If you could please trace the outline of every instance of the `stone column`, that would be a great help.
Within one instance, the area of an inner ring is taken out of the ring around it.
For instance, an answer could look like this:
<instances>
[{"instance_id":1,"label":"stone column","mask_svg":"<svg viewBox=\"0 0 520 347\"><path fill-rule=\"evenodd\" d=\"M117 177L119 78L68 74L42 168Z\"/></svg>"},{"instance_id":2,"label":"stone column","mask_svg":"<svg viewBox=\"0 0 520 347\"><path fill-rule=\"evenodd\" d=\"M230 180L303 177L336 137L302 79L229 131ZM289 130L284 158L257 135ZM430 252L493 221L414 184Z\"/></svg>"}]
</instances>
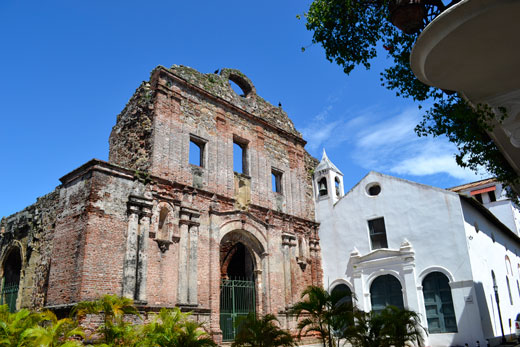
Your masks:
<instances>
[{"instance_id":1,"label":"stone column","mask_svg":"<svg viewBox=\"0 0 520 347\"><path fill-rule=\"evenodd\" d=\"M129 212L127 234L126 248L123 272L123 296L127 298L134 299L137 277L136 275L137 261L138 233L139 225L139 209L135 206L129 206Z\"/></svg>"},{"instance_id":2,"label":"stone column","mask_svg":"<svg viewBox=\"0 0 520 347\"><path fill-rule=\"evenodd\" d=\"M309 247L310 255L309 255L311 262L310 270L311 272L311 277L312 285L319 285L320 283L317 278L318 276L316 272L317 260L315 259L319 257L319 245L318 241L313 239L309 239Z\"/></svg>"},{"instance_id":3,"label":"stone column","mask_svg":"<svg viewBox=\"0 0 520 347\"><path fill-rule=\"evenodd\" d=\"M146 286L147 258L146 253L147 249L151 210L152 206L152 199L150 193L144 193L144 196L138 195L130 195L128 202L128 223L126 249L124 262L123 275L122 292L123 296L135 300L146 300Z\"/></svg>"},{"instance_id":4,"label":"stone column","mask_svg":"<svg viewBox=\"0 0 520 347\"><path fill-rule=\"evenodd\" d=\"M263 284L262 275L263 271L261 269L257 269L254 271L256 282L256 300L257 298L256 306L257 314L262 315L264 314L263 303ZM264 259L262 256L262 260L261 263L263 264L264 263ZM261 267L261 264L259 264L258 267Z\"/></svg>"},{"instance_id":5,"label":"stone column","mask_svg":"<svg viewBox=\"0 0 520 347\"><path fill-rule=\"evenodd\" d=\"M284 282L285 306L286 309L292 304L292 300L291 269L290 265L291 259L291 254L292 240L296 238L293 234L283 233L282 236L282 246L283 260Z\"/></svg>"},{"instance_id":6,"label":"stone column","mask_svg":"<svg viewBox=\"0 0 520 347\"><path fill-rule=\"evenodd\" d=\"M150 223L151 210L148 208L143 208L142 216L140 221L140 225L138 239L138 252L137 275L137 282L136 295L135 299L142 302L146 302L147 264L147 254L149 241Z\"/></svg>"},{"instance_id":7,"label":"stone column","mask_svg":"<svg viewBox=\"0 0 520 347\"><path fill-rule=\"evenodd\" d=\"M219 225L219 217L215 214L215 210L218 210L218 205L216 202L212 204L209 217L210 217L209 238L210 247L209 256L209 268L210 272L209 276L210 304L210 331L214 340L219 344L222 340L222 332L220 328L220 283L221 277L220 266L220 262Z\"/></svg>"},{"instance_id":8,"label":"stone column","mask_svg":"<svg viewBox=\"0 0 520 347\"><path fill-rule=\"evenodd\" d=\"M198 236L199 228L198 223L192 225L189 229L189 248L188 271L188 303L191 305L197 305L198 299Z\"/></svg>"},{"instance_id":9,"label":"stone column","mask_svg":"<svg viewBox=\"0 0 520 347\"><path fill-rule=\"evenodd\" d=\"M178 300L179 304L188 304L188 272L189 236L189 226L186 222L188 221L189 216L185 214L181 214L180 225L179 257L179 261L178 290Z\"/></svg>"}]
</instances>

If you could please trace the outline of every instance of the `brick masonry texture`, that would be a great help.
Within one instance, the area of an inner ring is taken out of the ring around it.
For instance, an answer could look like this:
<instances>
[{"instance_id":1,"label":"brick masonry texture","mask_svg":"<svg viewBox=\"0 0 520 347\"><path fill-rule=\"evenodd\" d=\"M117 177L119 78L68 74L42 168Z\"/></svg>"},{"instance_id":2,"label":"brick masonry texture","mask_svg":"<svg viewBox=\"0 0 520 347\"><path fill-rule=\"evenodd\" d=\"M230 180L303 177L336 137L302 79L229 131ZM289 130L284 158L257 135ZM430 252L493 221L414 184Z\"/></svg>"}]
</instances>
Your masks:
<instances>
[{"instance_id":1,"label":"brick masonry texture","mask_svg":"<svg viewBox=\"0 0 520 347\"><path fill-rule=\"evenodd\" d=\"M219 74L202 74L188 67L174 65L171 69L159 66L152 71L150 80L141 84L119 116L110 136L109 162L92 160L61 178L61 185L31 206L1 221L0 252L4 271L6 255L13 251L21 252L22 264L18 307L65 309L75 302L97 298L102 294L113 293L130 297L145 311L177 306L194 312L195 318L206 323L215 340L221 341L220 320L220 283L226 272L234 245L242 244L251 257L256 293L256 312L275 313L284 327L295 330L296 320L286 312L309 284L320 285L322 277L321 260L312 189L312 172L317 163L304 149L305 142L281 107L274 107L258 96L252 82L238 70L222 69ZM244 151L245 172L240 174L233 172L233 143L239 143ZM189 163L190 139L202 148L201 166ZM281 192L274 192L271 186L271 174L274 170L281 175ZM242 97L234 92L228 81L235 82L244 92Z\"/></svg>"}]
</instances>

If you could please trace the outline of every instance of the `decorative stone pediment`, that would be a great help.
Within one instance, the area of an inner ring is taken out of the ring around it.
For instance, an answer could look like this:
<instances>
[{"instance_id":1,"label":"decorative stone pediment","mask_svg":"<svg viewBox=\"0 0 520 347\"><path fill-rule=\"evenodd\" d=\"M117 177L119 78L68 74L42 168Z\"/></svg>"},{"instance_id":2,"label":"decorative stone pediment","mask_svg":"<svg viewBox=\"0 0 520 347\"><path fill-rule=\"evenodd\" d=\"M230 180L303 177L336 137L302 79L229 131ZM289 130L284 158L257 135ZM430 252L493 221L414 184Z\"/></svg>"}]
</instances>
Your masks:
<instances>
[{"instance_id":1,"label":"decorative stone pediment","mask_svg":"<svg viewBox=\"0 0 520 347\"><path fill-rule=\"evenodd\" d=\"M394 249L388 249L386 248L374 250L362 256L356 248L350 253L350 259L353 266L358 269L369 268L381 268L396 265L413 264L415 259L415 253L410 243L405 239L398 250Z\"/></svg>"}]
</instances>

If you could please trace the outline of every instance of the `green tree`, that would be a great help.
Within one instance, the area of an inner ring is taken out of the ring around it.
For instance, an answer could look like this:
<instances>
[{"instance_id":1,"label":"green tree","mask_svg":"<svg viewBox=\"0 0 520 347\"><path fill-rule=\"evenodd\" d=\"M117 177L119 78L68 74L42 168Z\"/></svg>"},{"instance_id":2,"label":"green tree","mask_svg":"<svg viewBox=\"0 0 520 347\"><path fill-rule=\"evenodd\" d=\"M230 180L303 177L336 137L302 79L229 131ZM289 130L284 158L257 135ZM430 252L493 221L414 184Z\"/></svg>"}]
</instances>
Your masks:
<instances>
[{"instance_id":1,"label":"green tree","mask_svg":"<svg viewBox=\"0 0 520 347\"><path fill-rule=\"evenodd\" d=\"M98 328L97 332L101 334L105 343L112 346L128 346L132 345L139 339L135 327L131 322L125 321L125 315L131 315L139 317L139 313L133 304L133 300L115 295L105 295L99 299L94 301L84 301L77 304L72 311L72 314L79 318L81 318L88 314L101 315L103 319L103 324Z\"/></svg>"},{"instance_id":2,"label":"green tree","mask_svg":"<svg viewBox=\"0 0 520 347\"><path fill-rule=\"evenodd\" d=\"M77 322L69 318L66 318L58 320L55 314L50 311L45 311L39 314L39 324L27 329L22 333L21 338L24 345L30 346L53 347L61 346L66 347L82 346L83 344L79 341L71 339L74 337L85 337L82 329L78 328Z\"/></svg>"},{"instance_id":3,"label":"green tree","mask_svg":"<svg viewBox=\"0 0 520 347\"><path fill-rule=\"evenodd\" d=\"M259 318L252 312L239 321L239 330L232 345L234 347L272 347L283 346L288 347L297 346L291 334L281 329L274 323L279 321L271 313Z\"/></svg>"},{"instance_id":4,"label":"green tree","mask_svg":"<svg viewBox=\"0 0 520 347\"><path fill-rule=\"evenodd\" d=\"M143 326L141 332L142 339L137 346L150 347L154 346L169 347L208 347L216 345L208 334L202 329L202 325L189 319L191 313L182 313L178 307L172 310L162 309L153 321Z\"/></svg>"},{"instance_id":5,"label":"green tree","mask_svg":"<svg viewBox=\"0 0 520 347\"><path fill-rule=\"evenodd\" d=\"M332 295L322 288L315 286L308 286L302 293L302 300L298 302L292 307L291 312L297 315L299 320L298 327L300 331L300 336L305 330L305 333L316 333L322 341L324 347L328 346L332 347L336 345L334 337L335 331L343 329L352 321L352 307L350 303L341 301L342 297L336 295Z\"/></svg>"},{"instance_id":6,"label":"green tree","mask_svg":"<svg viewBox=\"0 0 520 347\"><path fill-rule=\"evenodd\" d=\"M399 96L410 97L419 102L429 100L433 101L433 107L426 111L422 121L416 126L416 133L420 136L445 136L457 146L458 153L454 156L459 166L478 171L479 167L483 167L500 181L512 188L520 182L519 178L502 155L486 131L492 130L491 119L502 121L506 114L496 115L486 107L472 107L458 94L425 85L414 76L409 63L411 49L421 31L411 34L405 34L390 23L390 14L389 5L397 0L314 0L305 16L307 29L313 32L313 42L323 46L326 58L342 67L344 72L348 75L358 64L370 69L370 61L384 48L393 64L381 72L381 80L383 85L392 90ZM454 0L445 7L441 1L429 1L427 9L429 15L424 19L425 24L441 11L459 1ZM518 194L509 189L509 196L518 203Z\"/></svg>"}]
</instances>

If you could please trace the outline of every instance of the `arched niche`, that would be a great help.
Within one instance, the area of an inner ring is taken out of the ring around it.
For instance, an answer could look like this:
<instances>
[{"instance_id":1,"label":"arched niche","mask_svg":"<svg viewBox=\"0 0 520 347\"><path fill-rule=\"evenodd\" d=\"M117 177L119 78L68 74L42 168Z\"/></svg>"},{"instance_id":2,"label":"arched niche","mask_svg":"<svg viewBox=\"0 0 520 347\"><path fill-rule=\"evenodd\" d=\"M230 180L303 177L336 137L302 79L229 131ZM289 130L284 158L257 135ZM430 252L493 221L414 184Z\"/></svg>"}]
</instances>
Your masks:
<instances>
[{"instance_id":1,"label":"arched niche","mask_svg":"<svg viewBox=\"0 0 520 347\"><path fill-rule=\"evenodd\" d=\"M157 240L167 241L170 242L174 241L178 241L179 236L178 232L178 228L175 222L175 210L169 203L165 202L161 202L155 207L152 219L153 230L153 238Z\"/></svg>"}]
</instances>

